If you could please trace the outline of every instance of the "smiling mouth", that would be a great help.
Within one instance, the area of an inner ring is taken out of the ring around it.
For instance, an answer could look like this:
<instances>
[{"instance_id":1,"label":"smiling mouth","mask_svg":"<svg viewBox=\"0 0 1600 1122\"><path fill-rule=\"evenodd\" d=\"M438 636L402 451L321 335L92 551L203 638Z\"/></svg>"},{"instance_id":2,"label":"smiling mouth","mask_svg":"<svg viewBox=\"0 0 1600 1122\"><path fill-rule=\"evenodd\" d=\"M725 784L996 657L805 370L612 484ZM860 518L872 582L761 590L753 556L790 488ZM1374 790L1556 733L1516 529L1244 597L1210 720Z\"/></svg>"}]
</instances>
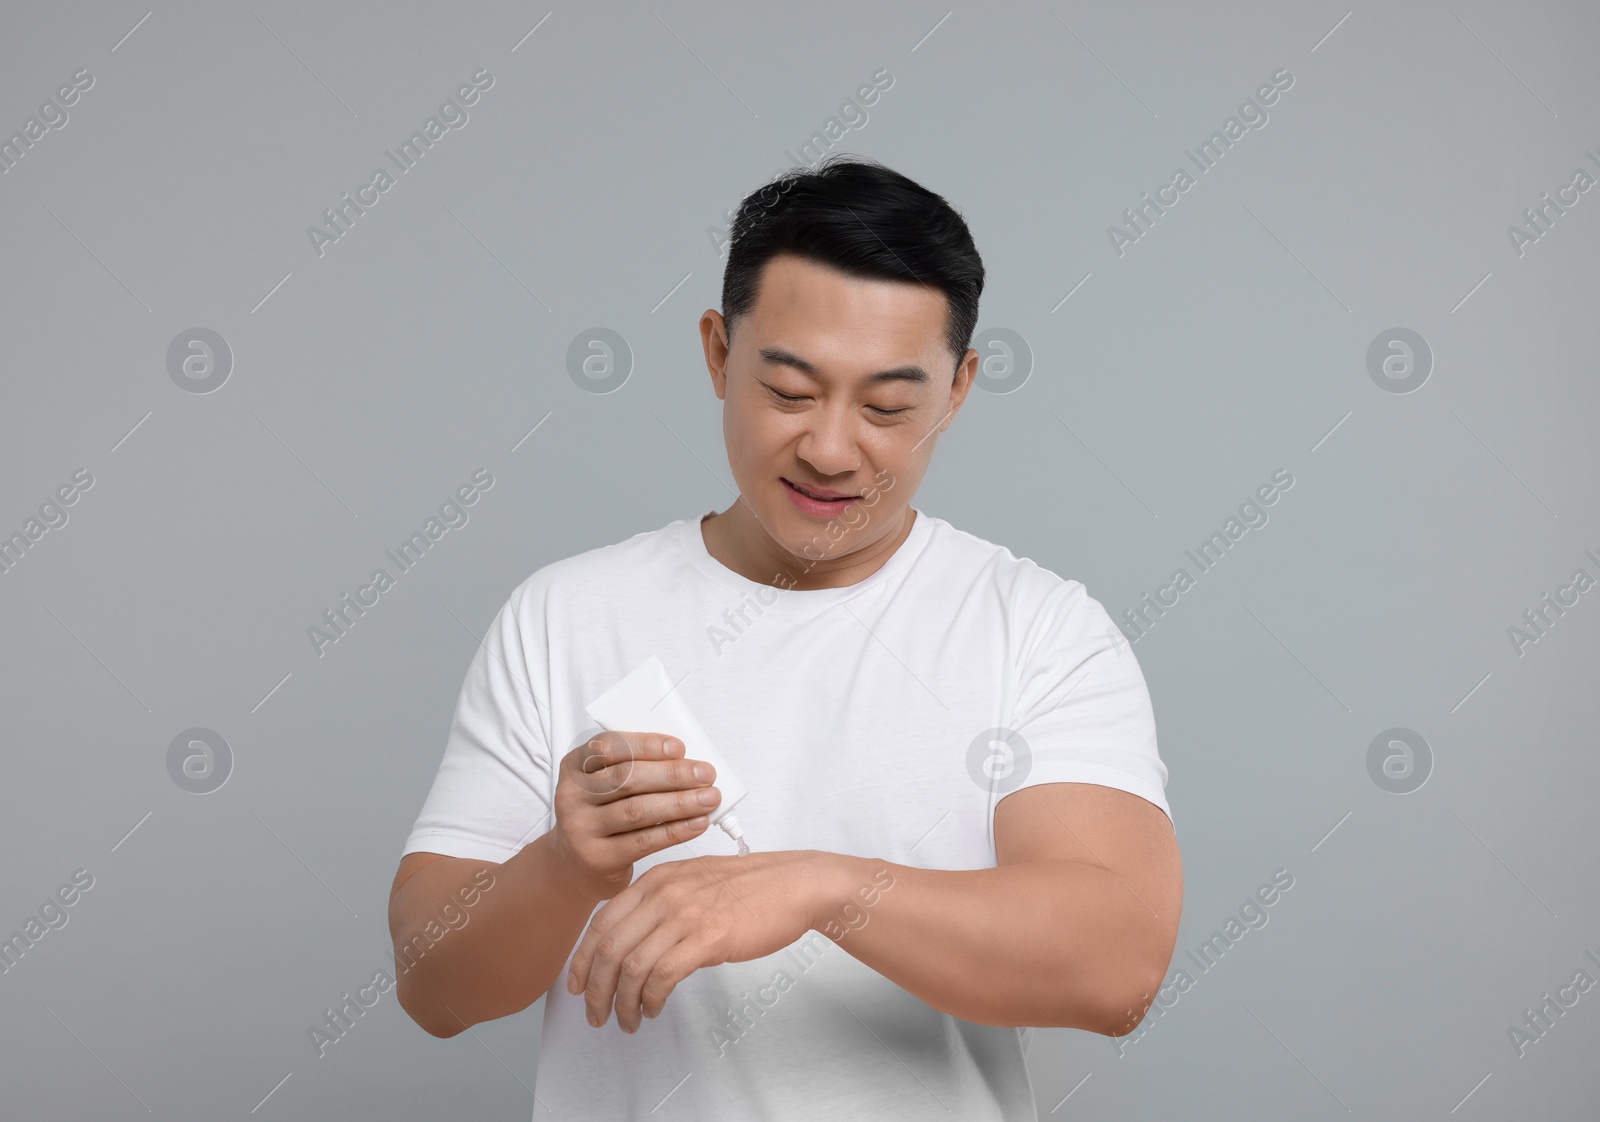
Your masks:
<instances>
[{"instance_id":1,"label":"smiling mouth","mask_svg":"<svg viewBox=\"0 0 1600 1122\"><path fill-rule=\"evenodd\" d=\"M815 490L795 483L786 479L781 479L785 484L805 496L820 501L837 501L847 499L859 498L859 495L823 491L819 492Z\"/></svg>"}]
</instances>

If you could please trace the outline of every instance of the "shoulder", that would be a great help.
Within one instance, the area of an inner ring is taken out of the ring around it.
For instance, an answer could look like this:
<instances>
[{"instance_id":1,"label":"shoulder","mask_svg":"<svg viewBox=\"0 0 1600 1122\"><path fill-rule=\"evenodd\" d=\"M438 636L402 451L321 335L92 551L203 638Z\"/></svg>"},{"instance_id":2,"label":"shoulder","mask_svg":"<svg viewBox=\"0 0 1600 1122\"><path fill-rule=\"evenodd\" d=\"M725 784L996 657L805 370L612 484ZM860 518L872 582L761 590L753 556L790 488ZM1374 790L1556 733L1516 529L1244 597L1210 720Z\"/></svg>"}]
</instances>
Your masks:
<instances>
[{"instance_id":1,"label":"shoulder","mask_svg":"<svg viewBox=\"0 0 1600 1122\"><path fill-rule=\"evenodd\" d=\"M1128 641L1102 604L1091 595L1083 582L1063 575L1027 556L1018 556L1009 549L934 518L929 555L935 562L929 575L943 584L938 594L958 598L962 607L986 612L1002 630L1012 665L1077 663L1104 651L1129 651Z\"/></svg>"},{"instance_id":2,"label":"shoulder","mask_svg":"<svg viewBox=\"0 0 1600 1122\"><path fill-rule=\"evenodd\" d=\"M1067 577L1027 556L1018 556L1009 548L955 527L943 519L927 515L930 519L929 557L943 577L964 575L973 583L991 589L1021 612L1034 614L1047 608L1082 611L1092 604L1098 607L1080 581Z\"/></svg>"},{"instance_id":3,"label":"shoulder","mask_svg":"<svg viewBox=\"0 0 1600 1122\"><path fill-rule=\"evenodd\" d=\"M558 601L565 603L599 597L615 596L620 590L636 586L644 574L660 572L664 555L677 549L675 539L685 520L679 519L662 527L637 533L621 541L599 546L549 562L532 572L513 588L505 606L519 615L538 612Z\"/></svg>"}]
</instances>

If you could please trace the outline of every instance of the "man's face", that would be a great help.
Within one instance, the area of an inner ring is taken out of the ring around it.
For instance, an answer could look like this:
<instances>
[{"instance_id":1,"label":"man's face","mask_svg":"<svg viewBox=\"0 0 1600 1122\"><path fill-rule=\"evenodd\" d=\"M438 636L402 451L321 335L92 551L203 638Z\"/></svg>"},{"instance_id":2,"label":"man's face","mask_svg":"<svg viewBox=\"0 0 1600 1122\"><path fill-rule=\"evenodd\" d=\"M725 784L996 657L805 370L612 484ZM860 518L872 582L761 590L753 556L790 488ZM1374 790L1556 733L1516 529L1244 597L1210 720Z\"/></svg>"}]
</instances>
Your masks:
<instances>
[{"instance_id":1,"label":"man's face","mask_svg":"<svg viewBox=\"0 0 1600 1122\"><path fill-rule=\"evenodd\" d=\"M707 310L700 324L716 395L724 401L724 432L731 469L743 500L773 543L805 562L848 555L899 530L932 455L938 434L946 429L965 398L976 369L977 351L968 349L957 372L945 339L947 299L939 288L855 277L786 253L765 266L754 311L739 321L730 351L721 313ZM817 502L799 494L799 490L858 497L856 502Z\"/></svg>"}]
</instances>

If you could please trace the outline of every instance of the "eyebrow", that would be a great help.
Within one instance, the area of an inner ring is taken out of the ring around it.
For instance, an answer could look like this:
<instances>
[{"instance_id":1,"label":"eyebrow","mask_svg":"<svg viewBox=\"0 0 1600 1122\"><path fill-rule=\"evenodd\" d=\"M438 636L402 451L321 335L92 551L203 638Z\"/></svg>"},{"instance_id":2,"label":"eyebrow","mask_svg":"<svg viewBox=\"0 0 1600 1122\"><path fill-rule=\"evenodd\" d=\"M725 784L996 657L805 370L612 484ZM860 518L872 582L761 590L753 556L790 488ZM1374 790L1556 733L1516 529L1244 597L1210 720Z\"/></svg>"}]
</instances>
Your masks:
<instances>
[{"instance_id":1,"label":"eyebrow","mask_svg":"<svg viewBox=\"0 0 1600 1122\"><path fill-rule=\"evenodd\" d=\"M758 352L764 361L793 368L817 381L821 381L821 373L812 363L781 347L769 346L760 348ZM896 381L905 381L920 384L928 384L931 380L925 369L916 364L909 364L870 374L864 381L867 385Z\"/></svg>"}]
</instances>

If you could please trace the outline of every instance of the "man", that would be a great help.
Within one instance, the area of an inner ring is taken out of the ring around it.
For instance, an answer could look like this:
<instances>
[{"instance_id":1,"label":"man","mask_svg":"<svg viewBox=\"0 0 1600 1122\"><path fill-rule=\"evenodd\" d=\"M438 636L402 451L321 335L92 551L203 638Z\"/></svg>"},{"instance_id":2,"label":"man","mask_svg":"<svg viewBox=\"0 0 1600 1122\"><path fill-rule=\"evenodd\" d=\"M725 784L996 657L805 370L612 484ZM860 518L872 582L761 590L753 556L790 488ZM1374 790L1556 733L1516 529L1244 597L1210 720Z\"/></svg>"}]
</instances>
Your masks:
<instances>
[{"instance_id":1,"label":"man","mask_svg":"<svg viewBox=\"0 0 1600 1122\"><path fill-rule=\"evenodd\" d=\"M970 347L984 270L965 223L941 197L872 161L829 159L747 197L734 221L720 312L706 310L699 326L739 498L730 507L546 565L513 590L469 667L440 767L393 882L390 914L401 1006L428 1032L444 1038L547 997L533 1116L557 1119L1034 1119L1026 1026L1072 1027L1121 1036L1135 1028L1167 971L1179 922L1182 880L1147 686L1129 646L1084 587L910 506L937 443L968 395L979 357ZM706 816L720 802L714 775L679 741L650 729L600 733L583 708L653 654L750 792L736 808L753 851L743 857Z\"/></svg>"}]
</instances>

